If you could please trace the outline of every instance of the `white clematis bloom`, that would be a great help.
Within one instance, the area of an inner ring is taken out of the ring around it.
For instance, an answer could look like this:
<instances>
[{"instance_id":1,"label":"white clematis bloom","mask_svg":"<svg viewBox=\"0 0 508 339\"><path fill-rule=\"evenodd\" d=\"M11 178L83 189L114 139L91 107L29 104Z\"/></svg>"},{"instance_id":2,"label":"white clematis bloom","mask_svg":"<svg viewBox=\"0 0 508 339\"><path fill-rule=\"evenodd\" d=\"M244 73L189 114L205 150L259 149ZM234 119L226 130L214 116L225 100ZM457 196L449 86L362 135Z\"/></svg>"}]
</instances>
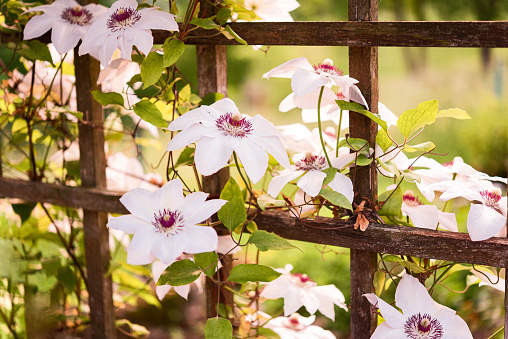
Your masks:
<instances>
[{"instance_id":1,"label":"white clematis bloom","mask_svg":"<svg viewBox=\"0 0 508 339\"><path fill-rule=\"evenodd\" d=\"M395 300L396 306L402 310L402 313L372 293L364 294L370 303L378 307L385 321L377 327L370 339L398 338L423 339L442 339L449 338L474 339L465 321L457 315L455 311L437 303L432 299L427 290L417 279L409 275L404 274L397 287L395 294Z\"/></svg>"},{"instance_id":2,"label":"white clematis bloom","mask_svg":"<svg viewBox=\"0 0 508 339\"><path fill-rule=\"evenodd\" d=\"M244 7L254 12L262 21L269 22L292 22L293 20L289 12L294 10L301 5L295 0L244 0Z\"/></svg>"},{"instance_id":3,"label":"white clematis bloom","mask_svg":"<svg viewBox=\"0 0 508 339\"><path fill-rule=\"evenodd\" d=\"M265 286L260 295L266 298L273 299L284 298L284 315L287 316L296 312L300 307L304 306L310 314L314 314L318 310L325 316L335 321L335 317L334 304L347 311L348 309L346 305L344 296L340 290L334 285L319 286L305 274L296 273L292 274L289 272L293 269L293 265L287 264L284 269L277 269L275 270L283 274Z\"/></svg>"},{"instance_id":4,"label":"white clematis bloom","mask_svg":"<svg viewBox=\"0 0 508 339\"><path fill-rule=\"evenodd\" d=\"M285 168L290 167L288 155L281 141L282 135L274 126L260 115L249 118L240 114L237 107L231 99L225 98L209 106L204 105L188 112L171 122L168 129L172 131L182 130L169 142L167 150L172 151L182 148L192 143L196 142L195 159L196 167L201 174L206 176L215 173L228 163L233 151L237 154L244 167L247 174L253 183L257 183L263 176L268 165L269 153Z\"/></svg>"},{"instance_id":5,"label":"white clematis bloom","mask_svg":"<svg viewBox=\"0 0 508 339\"><path fill-rule=\"evenodd\" d=\"M157 259L169 265L183 252L191 254L208 252L216 250L218 238L214 228L195 225L202 222L218 211L227 201L220 199L206 201L208 194L201 192L192 193L183 197L183 186L180 180L171 180L161 188L153 192L140 188L133 189L125 194L120 199L121 203L133 214L111 218L107 225L111 228L121 230L129 234L134 234L128 249L127 263L137 265L142 265L151 263Z\"/></svg>"},{"instance_id":6,"label":"white clematis bloom","mask_svg":"<svg viewBox=\"0 0 508 339\"><path fill-rule=\"evenodd\" d=\"M81 6L75 0L57 0L50 5L43 5L30 9L24 13L42 11L44 14L32 17L27 23L24 30L23 35L24 40L30 40L41 36L51 29L51 40L54 46L59 53L63 54L68 52L77 45L79 41L95 21L100 16L107 11L106 7L96 4L89 4L85 6Z\"/></svg>"},{"instance_id":7,"label":"white clematis bloom","mask_svg":"<svg viewBox=\"0 0 508 339\"><path fill-rule=\"evenodd\" d=\"M288 317L278 317L269 321L265 327L271 329L279 335L281 339L334 339L336 338L331 331L325 330L320 327L312 325L315 320L315 314L307 318L296 313Z\"/></svg>"},{"instance_id":8,"label":"white clematis bloom","mask_svg":"<svg viewBox=\"0 0 508 339\"><path fill-rule=\"evenodd\" d=\"M90 53L91 54L98 57L103 67L107 68L110 61L116 49L120 49L122 59L131 60L131 55L134 44L143 54L147 55L153 46L153 37L150 29L155 29L171 31L178 31L178 26L172 14L160 10L156 8L146 8L137 10L138 4L136 0L117 0L108 10L105 15L101 16L89 29L84 38L79 50L79 55Z\"/></svg>"},{"instance_id":9,"label":"white clematis bloom","mask_svg":"<svg viewBox=\"0 0 508 339\"><path fill-rule=\"evenodd\" d=\"M301 188L304 192L313 197L318 195L323 185L326 174L323 170L327 169L328 165L324 156L307 152L305 155L297 154L294 159L294 163L289 170L285 170L271 180L267 191L272 197L276 198L284 186L291 181L301 177L297 182L297 186ZM344 195L352 203L354 195L352 182L348 177L338 171L334 178L328 185L330 188ZM350 160L354 160L355 154L349 154L343 155ZM332 165L336 161L342 161L338 157L331 159Z\"/></svg>"},{"instance_id":10,"label":"white clematis bloom","mask_svg":"<svg viewBox=\"0 0 508 339\"><path fill-rule=\"evenodd\" d=\"M458 232L457 222L454 213L444 212L438 210L437 206L433 205L425 205L416 197L414 195L412 191L406 191L403 196L403 200L401 208L403 213L408 216L416 227L436 230L438 225L450 231Z\"/></svg>"}]
</instances>

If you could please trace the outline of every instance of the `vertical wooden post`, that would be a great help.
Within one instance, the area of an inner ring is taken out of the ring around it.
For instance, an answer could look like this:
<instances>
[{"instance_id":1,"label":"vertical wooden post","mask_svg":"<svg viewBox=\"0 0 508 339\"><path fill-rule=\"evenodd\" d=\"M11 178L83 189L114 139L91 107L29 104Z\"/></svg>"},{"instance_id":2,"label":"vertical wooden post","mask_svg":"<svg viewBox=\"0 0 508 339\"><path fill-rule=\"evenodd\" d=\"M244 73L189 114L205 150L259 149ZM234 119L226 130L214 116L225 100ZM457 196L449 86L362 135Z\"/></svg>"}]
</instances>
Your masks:
<instances>
[{"instance_id":1,"label":"vertical wooden post","mask_svg":"<svg viewBox=\"0 0 508 339\"><path fill-rule=\"evenodd\" d=\"M361 295L374 292L373 280L377 265L377 253L352 249L350 253L351 299L351 338L360 339L368 339L376 326L376 314L371 312L370 303ZM351 77L356 78L359 82L358 86L365 97L371 111L377 113L378 99L378 52L377 47L349 47L349 73ZM355 168L354 182L353 183L355 194L354 203L359 204L367 198L366 207L373 208L377 195L377 174L373 163L369 166ZM377 125L365 116L350 111L350 136L356 138L362 138L370 142L370 147L374 147L377 130ZM378 21L378 0L349 0L348 16L350 21Z\"/></svg>"},{"instance_id":2,"label":"vertical wooden post","mask_svg":"<svg viewBox=\"0 0 508 339\"><path fill-rule=\"evenodd\" d=\"M505 269L505 292L504 307L505 311L504 320L504 339L508 339L508 269ZM507 171L507 178L508 176L508 169ZM508 200L507 202L507 208L508 206ZM507 223L508 221L508 216L507 218ZM508 236L508 231L507 233L507 238ZM508 160L508 156L507 159L505 160Z\"/></svg>"},{"instance_id":3,"label":"vertical wooden post","mask_svg":"<svg viewBox=\"0 0 508 339\"><path fill-rule=\"evenodd\" d=\"M227 71L226 46L221 45L215 46L197 46L197 64L198 94L202 97L207 94L213 92L221 93L227 96ZM213 317L217 315L217 302L233 307L233 297L231 293L223 289L218 293L217 286L207 277L205 286L206 300L206 314L208 318ZM219 195L229 178L229 168L224 168L211 176L203 177L203 190L208 193L215 195ZM222 263L221 272L228 275L232 267L232 257L228 256ZM209 12L206 14L210 14L216 9L205 1L201 1L201 12ZM224 276L218 277L222 280Z\"/></svg>"},{"instance_id":4,"label":"vertical wooden post","mask_svg":"<svg viewBox=\"0 0 508 339\"><path fill-rule=\"evenodd\" d=\"M97 84L97 80L100 70L100 63L88 55L79 56L75 48L75 62L77 104L78 110L83 112L83 121L79 127L80 168L82 187L106 188L104 141L103 122L104 118L102 106L92 98L90 91L100 89ZM111 276L107 276L110 258L107 224L107 213L102 213L84 210L84 235L87 277L91 323L91 338L116 339L115 318L113 305Z\"/></svg>"}]
</instances>

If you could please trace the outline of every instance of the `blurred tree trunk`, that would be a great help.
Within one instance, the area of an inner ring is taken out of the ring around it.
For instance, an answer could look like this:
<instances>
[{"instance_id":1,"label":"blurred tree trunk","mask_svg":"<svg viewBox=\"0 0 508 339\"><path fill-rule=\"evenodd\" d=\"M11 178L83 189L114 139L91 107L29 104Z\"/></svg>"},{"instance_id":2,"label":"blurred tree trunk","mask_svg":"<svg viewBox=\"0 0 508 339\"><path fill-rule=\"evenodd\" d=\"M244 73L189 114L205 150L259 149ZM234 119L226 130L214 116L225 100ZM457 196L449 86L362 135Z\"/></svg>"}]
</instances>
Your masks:
<instances>
[{"instance_id":1,"label":"blurred tree trunk","mask_svg":"<svg viewBox=\"0 0 508 339\"><path fill-rule=\"evenodd\" d=\"M476 14L477 19L483 21L489 21L497 19L498 15L501 10L501 0L473 0L473 8ZM489 72L492 68L492 50L489 48L481 48L481 59L484 72Z\"/></svg>"}]
</instances>

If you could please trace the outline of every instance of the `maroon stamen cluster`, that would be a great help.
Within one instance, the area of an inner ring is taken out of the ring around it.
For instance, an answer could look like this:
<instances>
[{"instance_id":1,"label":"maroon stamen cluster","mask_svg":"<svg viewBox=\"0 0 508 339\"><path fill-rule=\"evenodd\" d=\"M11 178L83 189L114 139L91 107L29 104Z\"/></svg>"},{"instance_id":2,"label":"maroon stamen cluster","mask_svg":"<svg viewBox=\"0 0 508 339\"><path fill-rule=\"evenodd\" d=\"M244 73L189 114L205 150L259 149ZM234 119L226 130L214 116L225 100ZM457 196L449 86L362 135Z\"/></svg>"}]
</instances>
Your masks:
<instances>
[{"instance_id":1,"label":"maroon stamen cluster","mask_svg":"<svg viewBox=\"0 0 508 339\"><path fill-rule=\"evenodd\" d=\"M70 23L81 26L85 26L90 24L93 18L93 14L86 9L80 6L76 6L74 7L70 7L66 8L62 11L61 18Z\"/></svg>"},{"instance_id":2,"label":"maroon stamen cluster","mask_svg":"<svg viewBox=\"0 0 508 339\"><path fill-rule=\"evenodd\" d=\"M322 156L314 155L310 153L309 153L295 163L297 170L302 170L306 171L315 170L321 170L325 168L326 164L326 159Z\"/></svg>"},{"instance_id":3,"label":"maroon stamen cluster","mask_svg":"<svg viewBox=\"0 0 508 339\"><path fill-rule=\"evenodd\" d=\"M221 131L224 136L245 137L250 134L253 130L252 123L244 117L239 114L227 113L220 116L216 121L216 127Z\"/></svg>"},{"instance_id":4,"label":"maroon stamen cluster","mask_svg":"<svg viewBox=\"0 0 508 339\"><path fill-rule=\"evenodd\" d=\"M499 191L497 190L490 191L486 190L479 192L482 197L486 206L493 207L497 207L498 205L499 200L501 199L501 195Z\"/></svg>"},{"instance_id":5,"label":"maroon stamen cluster","mask_svg":"<svg viewBox=\"0 0 508 339\"><path fill-rule=\"evenodd\" d=\"M321 63L316 66L315 64L313 67L317 74L326 73L331 75L342 76L344 72L331 64L327 63Z\"/></svg>"},{"instance_id":6,"label":"maroon stamen cluster","mask_svg":"<svg viewBox=\"0 0 508 339\"><path fill-rule=\"evenodd\" d=\"M433 319L430 315L426 314L422 315L419 313L412 316L408 319L404 325L404 332L408 338L413 339L438 339L442 338L443 334L443 328L437 319Z\"/></svg>"},{"instance_id":7,"label":"maroon stamen cluster","mask_svg":"<svg viewBox=\"0 0 508 339\"><path fill-rule=\"evenodd\" d=\"M410 206L419 206L424 204L418 199L420 198L416 197L415 197L412 191L406 191L403 196L403 202Z\"/></svg>"},{"instance_id":8,"label":"maroon stamen cluster","mask_svg":"<svg viewBox=\"0 0 508 339\"><path fill-rule=\"evenodd\" d=\"M296 273L295 273L292 275L300 280L300 282L304 283L311 282L315 282L306 275L308 274Z\"/></svg>"},{"instance_id":9,"label":"maroon stamen cluster","mask_svg":"<svg viewBox=\"0 0 508 339\"><path fill-rule=\"evenodd\" d=\"M164 209L163 211L159 211L159 214L155 213L154 216L154 220L152 223L161 233L165 233L166 235L170 235L177 234L183 227L184 219L182 215L178 210L172 211L168 209Z\"/></svg>"},{"instance_id":10,"label":"maroon stamen cluster","mask_svg":"<svg viewBox=\"0 0 508 339\"><path fill-rule=\"evenodd\" d=\"M115 32L121 29L125 29L127 27L132 27L141 17L138 11L132 8L128 7L126 8L122 7L122 8L117 9L114 13L109 16L106 26L114 32Z\"/></svg>"}]
</instances>

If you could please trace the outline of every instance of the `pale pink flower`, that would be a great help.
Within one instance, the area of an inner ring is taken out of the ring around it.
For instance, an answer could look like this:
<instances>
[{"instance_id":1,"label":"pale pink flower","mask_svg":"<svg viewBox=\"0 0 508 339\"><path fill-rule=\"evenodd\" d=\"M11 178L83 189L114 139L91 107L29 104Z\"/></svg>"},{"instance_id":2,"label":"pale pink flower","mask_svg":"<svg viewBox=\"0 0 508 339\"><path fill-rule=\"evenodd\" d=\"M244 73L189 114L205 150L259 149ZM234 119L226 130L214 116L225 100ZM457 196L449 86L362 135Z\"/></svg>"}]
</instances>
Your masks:
<instances>
[{"instance_id":1,"label":"pale pink flower","mask_svg":"<svg viewBox=\"0 0 508 339\"><path fill-rule=\"evenodd\" d=\"M414 195L412 191L406 191L403 196L402 213L408 216L416 227L431 229L436 229L438 225L450 231L458 232L457 222L454 213L444 212L439 211L436 205L425 205Z\"/></svg>"},{"instance_id":2,"label":"pale pink flower","mask_svg":"<svg viewBox=\"0 0 508 339\"><path fill-rule=\"evenodd\" d=\"M423 339L453 338L473 339L472 335L467 325L462 318L459 317L454 310L437 303L432 299L427 290L417 279L407 274L404 274L397 287L395 294L395 303L398 308L402 310L402 313L372 293L364 294L370 303L378 307L385 321L378 326L370 339L402 338Z\"/></svg>"},{"instance_id":3,"label":"pale pink flower","mask_svg":"<svg viewBox=\"0 0 508 339\"><path fill-rule=\"evenodd\" d=\"M260 17L261 21L270 22L284 22L293 21L293 19L289 13L289 12L294 10L300 6L296 0L244 0L244 7L252 11L258 16Z\"/></svg>"},{"instance_id":4,"label":"pale pink flower","mask_svg":"<svg viewBox=\"0 0 508 339\"><path fill-rule=\"evenodd\" d=\"M287 316L296 312L300 307L304 306L310 314L314 314L318 310L325 316L333 320L335 319L334 304L347 311L348 309L346 305L344 296L340 290L334 285L317 286L317 283L312 280L305 274L296 273L292 274L289 272L293 269L293 265L287 264L284 269L277 269L275 270L283 274L265 286L260 295L263 297L271 299L284 298L284 314Z\"/></svg>"},{"instance_id":5,"label":"pale pink flower","mask_svg":"<svg viewBox=\"0 0 508 339\"><path fill-rule=\"evenodd\" d=\"M288 317L278 317L271 320L267 323L265 327L271 329L279 335L281 339L336 339L335 335L331 332L320 327L311 324L315 322L315 314L307 318L295 313Z\"/></svg>"},{"instance_id":6,"label":"pale pink flower","mask_svg":"<svg viewBox=\"0 0 508 339\"><path fill-rule=\"evenodd\" d=\"M283 167L288 168L290 165L287 153L281 141L282 135L274 126L260 115L249 118L240 114L237 107L231 99L225 98L209 106L204 105L188 112L171 122L168 129L172 131L182 130L169 142L167 150L172 151L182 148L192 143L196 142L195 159L196 167L201 174L206 176L215 173L228 163L233 151L237 154L247 174L253 183L257 183L265 173L269 158L267 152L271 154Z\"/></svg>"},{"instance_id":7,"label":"pale pink flower","mask_svg":"<svg viewBox=\"0 0 508 339\"><path fill-rule=\"evenodd\" d=\"M44 14L32 17L26 25L23 33L25 40L33 39L41 36L51 29L51 40L58 52L63 54L68 52L77 45L79 41L95 21L99 17L108 10L106 7L96 4L90 4L82 6L73 0L57 0L50 5L43 5L29 9L27 12L35 12L42 11Z\"/></svg>"},{"instance_id":8,"label":"pale pink flower","mask_svg":"<svg viewBox=\"0 0 508 339\"><path fill-rule=\"evenodd\" d=\"M199 226L195 224L202 222L218 211L227 201L219 199L210 200L206 201L208 194L201 192L192 193L183 198L183 186L180 180L171 180L161 188L153 192L140 188L133 189L122 196L120 202L133 214L111 218L107 225L108 227L121 230L129 234L134 234L128 249L127 263L141 265L152 263L156 258L169 265L183 252L191 254L214 251L217 247L217 234L213 228L204 226Z\"/></svg>"},{"instance_id":9,"label":"pale pink flower","mask_svg":"<svg viewBox=\"0 0 508 339\"><path fill-rule=\"evenodd\" d=\"M115 50L120 49L122 59L131 60L131 54L134 45L143 53L147 55L153 46L153 38L151 29L155 29L171 31L178 31L178 26L172 14L160 10L154 7L137 10L138 4L136 0L117 0L111 7L111 8L92 25L84 37L79 50L80 55L89 53L93 55L97 55L102 65L107 68Z\"/></svg>"}]
</instances>

